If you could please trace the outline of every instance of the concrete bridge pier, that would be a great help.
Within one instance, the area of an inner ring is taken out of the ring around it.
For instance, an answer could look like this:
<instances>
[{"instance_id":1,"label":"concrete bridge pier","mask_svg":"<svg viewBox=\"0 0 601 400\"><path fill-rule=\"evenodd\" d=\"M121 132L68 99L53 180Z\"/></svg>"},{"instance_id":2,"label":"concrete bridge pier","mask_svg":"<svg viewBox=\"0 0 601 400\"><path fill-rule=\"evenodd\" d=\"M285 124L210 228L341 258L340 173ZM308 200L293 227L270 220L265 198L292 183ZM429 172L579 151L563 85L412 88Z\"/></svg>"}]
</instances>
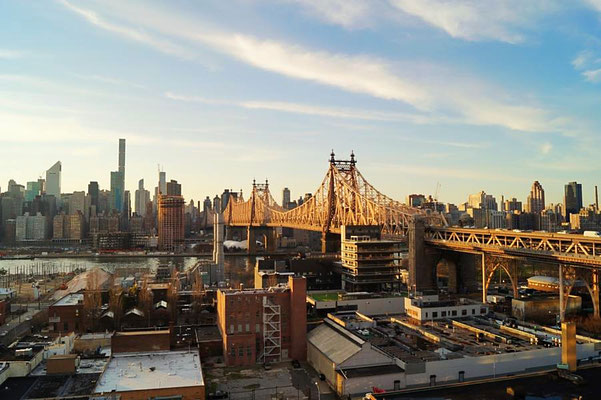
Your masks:
<instances>
[{"instance_id":1,"label":"concrete bridge pier","mask_svg":"<svg viewBox=\"0 0 601 400\"><path fill-rule=\"evenodd\" d=\"M263 227L249 226L247 229L247 250L248 254L256 254L258 249L257 244L257 240L263 243L263 250L269 253L272 253L276 251L277 245L276 230L272 227Z\"/></svg>"},{"instance_id":2,"label":"concrete bridge pier","mask_svg":"<svg viewBox=\"0 0 601 400\"><path fill-rule=\"evenodd\" d=\"M425 225L423 220L415 218L409 225L409 291L412 293L435 289L437 288L436 282L433 278L436 268L436 261L439 257L436 251L427 248L425 242Z\"/></svg>"},{"instance_id":3,"label":"concrete bridge pier","mask_svg":"<svg viewBox=\"0 0 601 400\"><path fill-rule=\"evenodd\" d=\"M321 243L322 253L328 253L339 252L341 249L341 235L329 232L322 232Z\"/></svg>"}]
</instances>

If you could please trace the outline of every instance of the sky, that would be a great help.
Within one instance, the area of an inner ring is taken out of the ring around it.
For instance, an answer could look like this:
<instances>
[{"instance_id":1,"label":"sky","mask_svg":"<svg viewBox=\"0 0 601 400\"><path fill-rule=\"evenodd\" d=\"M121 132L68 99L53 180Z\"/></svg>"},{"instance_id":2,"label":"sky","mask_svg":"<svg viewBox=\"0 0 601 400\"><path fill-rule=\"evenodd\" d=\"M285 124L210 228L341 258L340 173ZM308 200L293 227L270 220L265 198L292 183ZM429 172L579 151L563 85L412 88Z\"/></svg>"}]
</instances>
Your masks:
<instances>
[{"instance_id":1,"label":"sky","mask_svg":"<svg viewBox=\"0 0 601 400\"><path fill-rule=\"evenodd\" d=\"M158 166L181 183L185 199L200 200L229 188L249 193L253 179L269 179L272 194L280 201L282 187L290 187L293 199L317 189L327 170L330 151L344 159L354 150L361 173L380 191L403 201L409 193L436 194L440 201L461 203L480 189L499 197L526 199L534 179L542 182L548 202L562 202L564 183L575 180L582 183L585 204L593 203L593 185L600 184L601 150L601 0L166 0L0 0L0 187L5 190L9 178L25 185L60 160L63 166L62 191L86 190L88 181L97 180L102 189L109 189L110 171L118 168L118 137L127 139L126 188L133 192L142 177L151 191L156 187Z\"/></svg>"}]
</instances>

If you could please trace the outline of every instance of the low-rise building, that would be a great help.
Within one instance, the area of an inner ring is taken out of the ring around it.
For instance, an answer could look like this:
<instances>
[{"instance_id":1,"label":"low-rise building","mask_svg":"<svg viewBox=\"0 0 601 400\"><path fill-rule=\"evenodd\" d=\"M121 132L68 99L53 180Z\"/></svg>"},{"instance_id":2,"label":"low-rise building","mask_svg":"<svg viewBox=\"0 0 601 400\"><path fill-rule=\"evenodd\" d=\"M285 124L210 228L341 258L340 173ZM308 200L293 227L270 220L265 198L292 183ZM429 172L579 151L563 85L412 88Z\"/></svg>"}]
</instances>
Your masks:
<instances>
[{"instance_id":1,"label":"low-rise building","mask_svg":"<svg viewBox=\"0 0 601 400\"><path fill-rule=\"evenodd\" d=\"M113 355L99 379L94 392L99 395L118 395L121 400L156 399L167 399L196 400L205 398L205 387L199 354L195 351L155 351L150 352L118 353Z\"/></svg>"},{"instance_id":2,"label":"low-rise building","mask_svg":"<svg viewBox=\"0 0 601 400\"><path fill-rule=\"evenodd\" d=\"M77 332L81 332L83 328L83 323L82 319L83 315L83 309L84 293L70 293L61 298L49 307L48 311L49 325L49 329L54 332L58 333Z\"/></svg>"},{"instance_id":3,"label":"low-rise building","mask_svg":"<svg viewBox=\"0 0 601 400\"><path fill-rule=\"evenodd\" d=\"M350 397L362 396L377 389L391 391L481 380L505 376L524 374L536 369L553 368L561 361L560 331L529 324L519 323L510 327L497 320L479 316L456 319L432 320L417 324L415 320L404 315L387 318L370 318L363 315L345 313L328 316L321 325L310 331L307 337L308 346L307 361L319 374L323 374L328 385L341 397ZM577 359L582 360L597 356L601 341L583 336L577 336Z\"/></svg>"},{"instance_id":4,"label":"low-rise building","mask_svg":"<svg viewBox=\"0 0 601 400\"><path fill-rule=\"evenodd\" d=\"M408 297L404 298L405 314L420 323L423 321L446 319L486 315L489 311L487 305L462 298L457 301L453 300L440 300L438 295L426 295L415 297Z\"/></svg>"}]
</instances>

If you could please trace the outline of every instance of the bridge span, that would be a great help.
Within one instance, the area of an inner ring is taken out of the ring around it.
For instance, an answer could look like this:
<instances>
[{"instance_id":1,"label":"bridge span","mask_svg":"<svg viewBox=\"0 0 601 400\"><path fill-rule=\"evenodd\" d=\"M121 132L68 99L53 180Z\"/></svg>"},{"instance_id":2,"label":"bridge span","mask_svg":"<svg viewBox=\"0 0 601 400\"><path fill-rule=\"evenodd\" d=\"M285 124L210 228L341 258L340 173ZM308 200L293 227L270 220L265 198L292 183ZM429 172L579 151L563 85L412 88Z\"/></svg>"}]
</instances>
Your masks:
<instances>
[{"instance_id":1,"label":"bridge span","mask_svg":"<svg viewBox=\"0 0 601 400\"><path fill-rule=\"evenodd\" d=\"M379 225L383 236L409 241L409 269L410 291L420 291L436 288L436 267L442 261L446 262L453 272L449 285L451 291L482 289L483 301L486 302L486 294L494 273L500 268L508 274L517 297L519 269L524 259L556 264L560 281L561 315L565 308L569 294L577 280L585 282L593 300L595 316L599 317L599 270L601 266L601 239L578 235L449 227L441 213L410 207L385 195L372 186L358 170L354 154L347 160L338 160L332 151L325 177L312 196L297 207L289 210L277 204L270 192L268 181L263 184L254 182L249 200L231 198L223 212L226 226L247 229L248 252L255 253L257 236L262 237L268 251L275 250L275 227L284 227L321 232L323 252L337 252L340 248L339 236L342 225ZM478 279L478 269L482 275Z\"/></svg>"}]
</instances>

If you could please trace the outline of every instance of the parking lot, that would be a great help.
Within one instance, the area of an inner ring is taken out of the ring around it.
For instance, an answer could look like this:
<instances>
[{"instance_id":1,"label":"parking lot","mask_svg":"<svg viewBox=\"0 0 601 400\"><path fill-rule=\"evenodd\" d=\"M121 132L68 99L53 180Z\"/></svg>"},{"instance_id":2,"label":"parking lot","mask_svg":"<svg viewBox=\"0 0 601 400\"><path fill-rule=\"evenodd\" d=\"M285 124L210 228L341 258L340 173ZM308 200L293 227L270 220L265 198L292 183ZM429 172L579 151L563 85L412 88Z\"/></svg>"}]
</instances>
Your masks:
<instances>
[{"instance_id":1,"label":"parking lot","mask_svg":"<svg viewBox=\"0 0 601 400\"><path fill-rule=\"evenodd\" d=\"M219 391L228 394L230 399L251 399L255 400L268 399L317 399L317 391L315 383L318 379L313 370L302 362L299 368L295 368L289 361L276 364L272 364L269 370L262 366L236 367L226 367L218 365L205 368L205 380L208 393Z\"/></svg>"}]
</instances>

